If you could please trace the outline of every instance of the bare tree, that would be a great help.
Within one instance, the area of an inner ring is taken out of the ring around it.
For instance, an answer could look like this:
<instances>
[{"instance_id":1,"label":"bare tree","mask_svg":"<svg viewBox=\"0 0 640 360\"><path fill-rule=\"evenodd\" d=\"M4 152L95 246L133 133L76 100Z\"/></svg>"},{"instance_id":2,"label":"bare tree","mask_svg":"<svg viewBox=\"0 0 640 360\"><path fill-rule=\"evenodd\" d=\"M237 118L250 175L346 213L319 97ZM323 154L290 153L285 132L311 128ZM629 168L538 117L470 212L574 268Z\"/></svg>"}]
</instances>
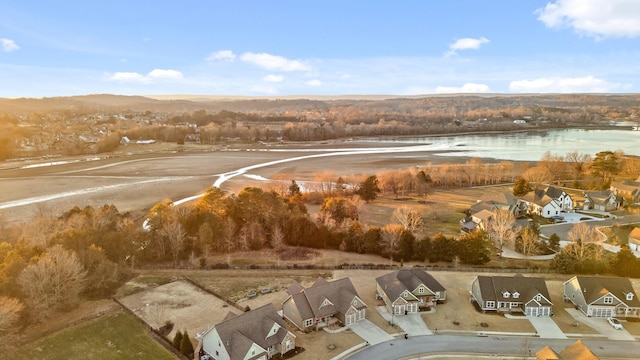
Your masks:
<instances>
[{"instance_id":1,"label":"bare tree","mask_svg":"<svg viewBox=\"0 0 640 360\"><path fill-rule=\"evenodd\" d=\"M421 214L417 211L413 209L406 205L402 205L393 212L392 218L405 228L413 233L422 228L424 222Z\"/></svg>"},{"instance_id":2,"label":"bare tree","mask_svg":"<svg viewBox=\"0 0 640 360\"><path fill-rule=\"evenodd\" d=\"M278 251L282 249L285 245L285 241L283 232L280 225L277 224L273 226L271 236L271 243L274 250Z\"/></svg>"},{"instance_id":3,"label":"bare tree","mask_svg":"<svg viewBox=\"0 0 640 360\"><path fill-rule=\"evenodd\" d=\"M487 231L490 238L499 249L502 252L504 245L512 244L520 230L520 226L516 224L516 219L513 213L503 209L498 209L488 223L488 227Z\"/></svg>"},{"instance_id":4,"label":"bare tree","mask_svg":"<svg viewBox=\"0 0 640 360\"><path fill-rule=\"evenodd\" d=\"M521 236L522 252L525 257L528 257L532 255L536 247L538 240L538 235L531 227L527 227L522 231Z\"/></svg>"},{"instance_id":5,"label":"bare tree","mask_svg":"<svg viewBox=\"0 0 640 360\"><path fill-rule=\"evenodd\" d=\"M387 252L389 256L391 262L395 253L404 229L401 225L395 224L387 224L380 230L382 230L381 234L382 242L387 248Z\"/></svg>"},{"instance_id":6,"label":"bare tree","mask_svg":"<svg viewBox=\"0 0 640 360\"><path fill-rule=\"evenodd\" d=\"M589 162L591 161L591 156L588 154L579 153L576 151L570 152L565 155L565 160L569 165L575 181L588 169Z\"/></svg>"},{"instance_id":7,"label":"bare tree","mask_svg":"<svg viewBox=\"0 0 640 360\"><path fill-rule=\"evenodd\" d=\"M8 359L11 358L17 357L18 346L16 346L20 339L21 334L18 322L20 314L24 308L23 304L18 299L2 296L0 296L0 354Z\"/></svg>"},{"instance_id":8,"label":"bare tree","mask_svg":"<svg viewBox=\"0 0 640 360\"><path fill-rule=\"evenodd\" d=\"M174 266L177 263L178 257L183 248L186 236L186 232L180 223L175 219L171 221L164 222L159 232L161 235L167 239L173 259Z\"/></svg>"},{"instance_id":9,"label":"bare tree","mask_svg":"<svg viewBox=\"0 0 640 360\"><path fill-rule=\"evenodd\" d=\"M599 240L599 236L595 230L586 223L581 222L572 226L572 228L568 231L567 236L572 243L571 245L567 247L567 251L578 260L581 261L585 260L589 254L589 247L594 248L590 244ZM595 256L597 257L601 254L596 253ZM603 247L597 246L600 250Z\"/></svg>"},{"instance_id":10,"label":"bare tree","mask_svg":"<svg viewBox=\"0 0 640 360\"><path fill-rule=\"evenodd\" d=\"M31 313L39 320L47 317L53 311L61 306L74 304L79 294L84 288L86 273L75 252L65 250L60 244L48 249L44 256L35 263L28 265L19 276L18 282L25 296L25 301Z\"/></svg>"},{"instance_id":11,"label":"bare tree","mask_svg":"<svg viewBox=\"0 0 640 360\"><path fill-rule=\"evenodd\" d=\"M546 167L537 166L535 167L529 168L523 173L522 177L537 188L541 186L542 184L550 182L554 178L553 176Z\"/></svg>"}]
</instances>

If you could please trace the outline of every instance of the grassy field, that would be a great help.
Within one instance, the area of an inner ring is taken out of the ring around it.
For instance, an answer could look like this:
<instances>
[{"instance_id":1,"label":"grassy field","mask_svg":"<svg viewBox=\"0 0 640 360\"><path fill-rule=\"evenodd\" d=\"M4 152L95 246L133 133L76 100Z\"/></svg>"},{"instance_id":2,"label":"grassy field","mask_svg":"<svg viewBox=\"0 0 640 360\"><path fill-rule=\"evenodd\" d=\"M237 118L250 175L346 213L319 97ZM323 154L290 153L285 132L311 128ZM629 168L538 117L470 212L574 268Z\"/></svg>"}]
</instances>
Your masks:
<instances>
[{"instance_id":1,"label":"grassy field","mask_svg":"<svg viewBox=\"0 0 640 360\"><path fill-rule=\"evenodd\" d=\"M129 315L121 311L119 311L66 329L27 344L24 350L19 353L18 359L110 359L131 359L140 358L176 360L175 356L160 345L148 335L146 328Z\"/></svg>"}]
</instances>

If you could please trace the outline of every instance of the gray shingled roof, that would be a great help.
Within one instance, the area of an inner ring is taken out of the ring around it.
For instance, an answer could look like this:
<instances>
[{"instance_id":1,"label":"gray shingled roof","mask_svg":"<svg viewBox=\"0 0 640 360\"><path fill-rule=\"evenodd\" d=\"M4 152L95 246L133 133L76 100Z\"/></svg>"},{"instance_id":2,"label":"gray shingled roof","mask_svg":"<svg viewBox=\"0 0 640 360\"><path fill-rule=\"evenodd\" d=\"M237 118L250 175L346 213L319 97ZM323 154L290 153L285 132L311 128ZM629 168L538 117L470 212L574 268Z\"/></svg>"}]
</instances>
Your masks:
<instances>
[{"instance_id":1,"label":"gray shingled roof","mask_svg":"<svg viewBox=\"0 0 640 360\"><path fill-rule=\"evenodd\" d=\"M421 269L411 268L413 269L403 269L381 276L376 279L381 288L392 301L394 301L405 291L413 292L420 284L424 284L429 289L433 292L444 291L445 289L436 279L425 271Z\"/></svg>"},{"instance_id":2,"label":"gray shingled roof","mask_svg":"<svg viewBox=\"0 0 640 360\"><path fill-rule=\"evenodd\" d=\"M348 277L329 282L324 279L319 279L310 287L305 289L298 285L303 289L291 295L294 303L303 319L318 317L329 316L338 313L345 314L351 305L351 302L358 294L350 279ZM320 307L326 299L332 304ZM290 286L290 291L286 291L290 294L295 291L297 287L292 290ZM362 308L366 307L365 304Z\"/></svg>"},{"instance_id":3,"label":"gray shingled roof","mask_svg":"<svg viewBox=\"0 0 640 360\"><path fill-rule=\"evenodd\" d=\"M640 300L636 294L630 281L628 278L614 277L588 276L576 276L579 285L583 292L587 305L595 301L609 292L629 306L634 307L640 307ZM634 293L632 301L626 300L626 294L630 292Z\"/></svg>"},{"instance_id":4,"label":"gray shingled roof","mask_svg":"<svg viewBox=\"0 0 640 360\"><path fill-rule=\"evenodd\" d=\"M543 278L531 277L525 277L520 274L513 276L477 276L482 296L484 300L506 301L512 301L513 297L506 298L502 295L506 292L512 294L516 292L520 294L518 301L525 303L533 299L535 295L540 294L550 301L549 293L545 282Z\"/></svg>"},{"instance_id":5,"label":"gray shingled roof","mask_svg":"<svg viewBox=\"0 0 640 360\"><path fill-rule=\"evenodd\" d=\"M230 355L232 359L243 359L253 343L258 345L265 349L281 342L288 332L285 327L283 320L278 314L273 304L271 303L238 316L231 318L220 323L215 326L223 344ZM277 323L281 327L275 335L267 337L269 330Z\"/></svg>"}]
</instances>

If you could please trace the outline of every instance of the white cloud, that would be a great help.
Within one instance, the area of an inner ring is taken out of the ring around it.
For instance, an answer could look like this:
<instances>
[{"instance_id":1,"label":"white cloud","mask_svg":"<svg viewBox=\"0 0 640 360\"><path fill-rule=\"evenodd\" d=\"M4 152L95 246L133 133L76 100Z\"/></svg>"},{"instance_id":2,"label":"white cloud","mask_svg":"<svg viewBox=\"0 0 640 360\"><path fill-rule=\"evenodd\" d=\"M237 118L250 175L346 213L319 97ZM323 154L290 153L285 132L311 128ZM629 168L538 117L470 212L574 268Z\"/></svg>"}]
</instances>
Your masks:
<instances>
[{"instance_id":1,"label":"white cloud","mask_svg":"<svg viewBox=\"0 0 640 360\"><path fill-rule=\"evenodd\" d=\"M471 83L466 83L460 87L452 87L438 86L435 91L437 93L487 93L491 91L489 86L485 84Z\"/></svg>"},{"instance_id":2,"label":"white cloud","mask_svg":"<svg viewBox=\"0 0 640 360\"><path fill-rule=\"evenodd\" d=\"M20 47L12 40L4 38L0 38L0 44L4 52L11 52L20 49Z\"/></svg>"},{"instance_id":3,"label":"white cloud","mask_svg":"<svg viewBox=\"0 0 640 360\"><path fill-rule=\"evenodd\" d=\"M106 76L108 80L124 82L145 82L146 80L145 76L136 72L116 72L116 73Z\"/></svg>"},{"instance_id":4,"label":"white cloud","mask_svg":"<svg viewBox=\"0 0 640 360\"><path fill-rule=\"evenodd\" d=\"M183 74L179 71L170 69L153 69L147 76L147 77L155 79L172 79L176 80L181 79L183 78Z\"/></svg>"},{"instance_id":5,"label":"white cloud","mask_svg":"<svg viewBox=\"0 0 640 360\"><path fill-rule=\"evenodd\" d=\"M264 77L263 78L264 81L274 83L282 82L284 79L285 78L281 75L273 75L271 74Z\"/></svg>"},{"instance_id":6,"label":"white cloud","mask_svg":"<svg viewBox=\"0 0 640 360\"><path fill-rule=\"evenodd\" d=\"M321 86L322 84L322 82L321 81L317 79L312 79L314 80L307 81L306 84L310 86Z\"/></svg>"},{"instance_id":7,"label":"white cloud","mask_svg":"<svg viewBox=\"0 0 640 360\"><path fill-rule=\"evenodd\" d=\"M266 53L256 53L246 52L239 58L245 62L250 63L268 70L291 71L310 71L311 67L297 60L292 60L279 56Z\"/></svg>"},{"instance_id":8,"label":"white cloud","mask_svg":"<svg viewBox=\"0 0 640 360\"><path fill-rule=\"evenodd\" d=\"M221 51L214 52L209 55L206 59L208 61L215 61L219 60L232 61L236 58L236 55L230 50L219 50Z\"/></svg>"},{"instance_id":9,"label":"white cloud","mask_svg":"<svg viewBox=\"0 0 640 360\"><path fill-rule=\"evenodd\" d=\"M605 93L624 86L620 84L607 82L606 80L599 79L592 76L584 76L586 77L564 78L554 77L512 81L509 86L509 89L514 92L529 93L580 93L584 92L593 93Z\"/></svg>"},{"instance_id":10,"label":"white cloud","mask_svg":"<svg viewBox=\"0 0 640 360\"><path fill-rule=\"evenodd\" d=\"M542 21L548 28L573 28L577 33L599 39L605 37L636 37L640 35L640 4L637 0L558 0L553 3L549 3L544 7L535 11L539 15L538 20Z\"/></svg>"},{"instance_id":11,"label":"white cloud","mask_svg":"<svg viewBox=\"0 0 640 360\"><path fill-rule=\"evenodd\" d=\"M113 74L108 74L106 77L107 80L112 81L124 82L133 83L149 83L155 80L179 80L183 78L183 75L180 71L168 69L154 69L146 75L141 74L136 72L117 72Z\"/></svg>"},{"instance_id":12,"label":"white cloud","mask_svg":"<svg viewBox=\"0 0 640 360\"><path fill-rule=\"evenodd\" d=\"M449 50L446 55L456 55L458 50L479 49L483 45L490 42L487 38L483 37L478 38L465 38L457 39L454 43L449 46Z\"/></svg>"}]
</instances>

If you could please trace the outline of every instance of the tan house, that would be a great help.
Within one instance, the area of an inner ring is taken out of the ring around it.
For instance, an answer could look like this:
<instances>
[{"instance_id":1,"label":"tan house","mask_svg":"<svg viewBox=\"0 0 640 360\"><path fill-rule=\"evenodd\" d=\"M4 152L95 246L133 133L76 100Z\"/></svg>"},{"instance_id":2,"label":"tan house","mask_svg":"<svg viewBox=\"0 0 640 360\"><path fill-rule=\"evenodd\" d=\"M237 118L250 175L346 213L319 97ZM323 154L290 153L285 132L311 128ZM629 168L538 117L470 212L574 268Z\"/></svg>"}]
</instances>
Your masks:
<instances>
[{"instance_id":1,"label":"tan house","mask_svg":"<svg viewBox=\"0 0 640 360\"><path fill-rule=\"evenodd\" d=\"M572 345L564 349L558 353L554 351L551 347L547 345L536 353L536 360L596 360L600 359L581 341L583 340L578 340Z\"/></svg>"},{"instance_id":2,"label":"tan house","mask_svg":"<svg viewBox=\"0 0 640 360\"><path fill-rule=\"evenodd\" d=\"M619 197L624 198L625 204L631 204L640 202L640 177L638 180L634 181L612 182L610 186L610 190Z\"/></svg>"},{"instance_id":3,"label":"tan house","mask_svg":"<svg viewBox=\"0 0 640 360\"><path fill-rule=\"evenodd\" d=\"M619 208L619 204L616 195L612 191L608 190L604 190L602 191L589 191L585 192L585 198L582 206L583 210L587 210L606 211L604 212L613 211Z\"/></svg>"},{"instance_id":4,"label":"tan house","mask_svg":"<svg viewBox=\"0 0 640 360\"><path fill-rule=\"evenodd\" d=\"M635 227L630 233L628 237L628 245L631 251L640 251L640 227Z\"/></svg>"},{"instance_id":5,"label":"tan house","mask_svg":"<svg viewBox=\"0 0 640 360\"><path fill-rule=\"evenodd\" d=\"M334 323L339 323L345 325L351 325L365 318L367 306L358 294L349 278L344 278L330 282L320 277L311 287L305 288L295 281L287 291L288 296L283 302L282 308L284 318L293 324L301 330L306 331L322 328Z\"/></svg>"},{"instance_id":6,"label":"tan house","mask_svg":"<svg viewBox=\"0 0 640 360\"><path fill-rule=\"evenodd\" d=\"M571 302L588 317L600 317L604 318L613 317L627 317L640 318L640 301L637 296L629 279L620 277L583 276L579 275L570 279L564 283L563 300Z\"/></svg>"},{"instance_id":7,"label":"tan house","mask_svg":"<svg viewBox=\"0 0 640 360\"><path fill-rule=\"evenodd\" d=\"M246 359L265 360L270 359L277 354L284 354L294 349L296 336L285 328L284 322L272 303L270 303L259 308L240 315L229 314L223 321L210 329L201 336L202 350L214 360L242 360Z\"/></svg>"},{"instance_id":8,"label":"tan house","mask_svg":"<svg viewBox=\"0 0 640 360\"><path fill-rule=\"evenodd\" d=\"M383 300L390 313L396 315L400 315L419 312L420 310L437 304L446 300L446 289L432 276L422 269L414 268L409 269L403 269L381 276L376 279L377 285L376 290L378 298Z\"/></svg>"},{"instance_id":9,"label":"tan house","mask_svg":"<svg viewBox=\"0 0 640 360\"><path fill-rule=\"evenodd\" d=\"M552 304L546 284L543 278L529 277L525 277L520 274L513 276L476 276L471 285L471 300L483 311L507 313L517 312L525 314L527 316L552 316Z\"/></svg>"}]
</instances>

